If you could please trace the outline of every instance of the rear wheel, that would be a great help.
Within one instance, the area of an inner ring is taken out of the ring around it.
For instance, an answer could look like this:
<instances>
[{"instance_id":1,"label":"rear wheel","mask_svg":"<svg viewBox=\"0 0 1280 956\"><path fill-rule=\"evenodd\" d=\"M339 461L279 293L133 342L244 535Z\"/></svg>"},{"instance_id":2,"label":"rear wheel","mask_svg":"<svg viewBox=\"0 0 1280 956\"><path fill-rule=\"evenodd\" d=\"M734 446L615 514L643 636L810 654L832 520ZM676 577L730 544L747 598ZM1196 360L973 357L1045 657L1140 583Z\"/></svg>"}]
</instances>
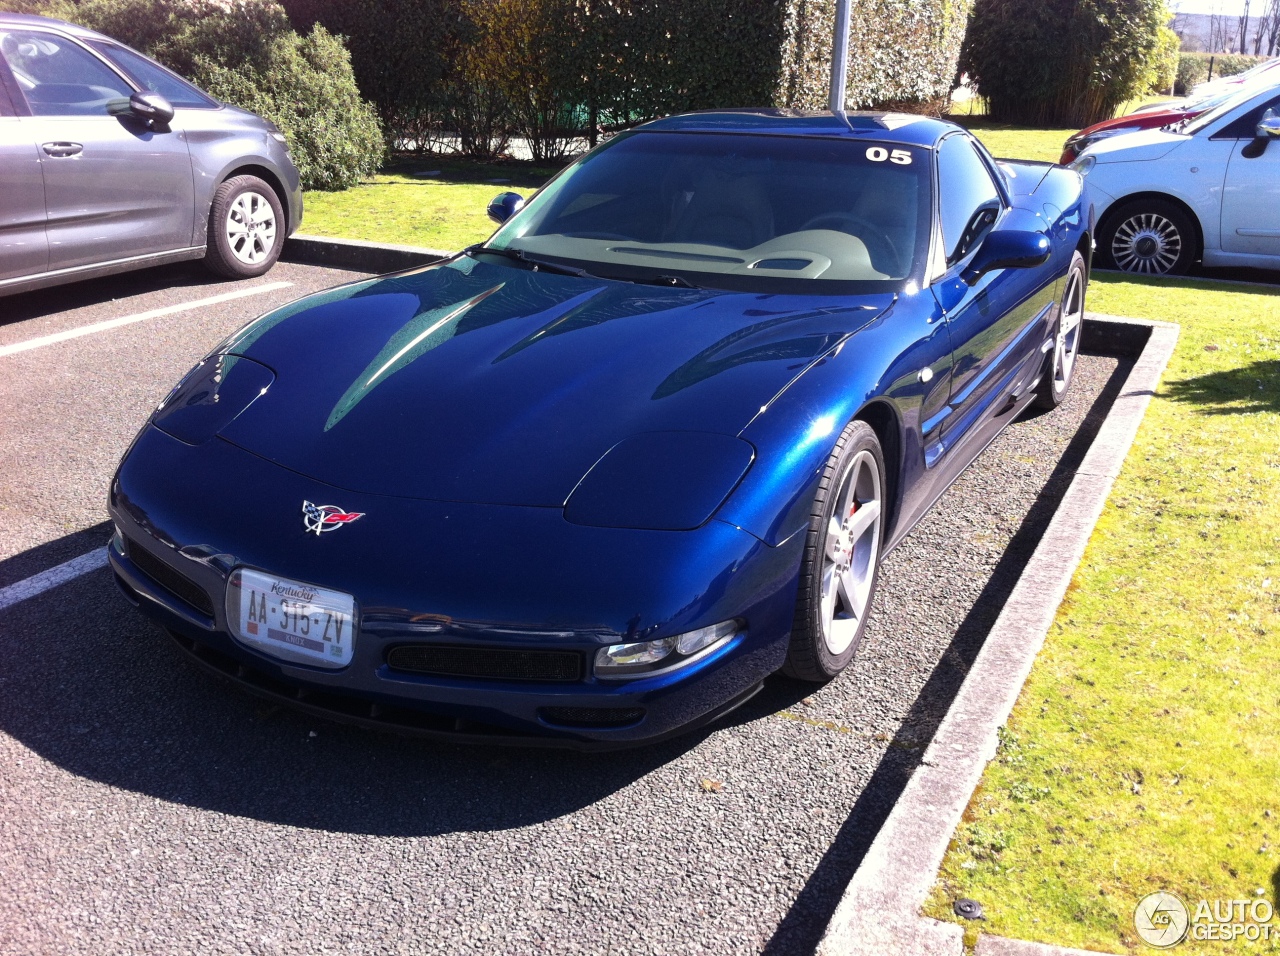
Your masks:
<instances>
[{"instance_id":1,"label":"rear wheel","mask_svg":"<svg viewBox=\"0 0 1280 956\"><path fill-rule=\"evenodd\" d=\"M1125 204L1108 214L1100 232L1099 251L1106 265L1129 273L1155 275L1181 275L1188 271L1198 255L1197 235L1191 219L1183 209L1168 201L1152 198L1138 200Z\"/></svg>"},{"instance_id":2,"label":"rear wheel","mask_svg":"<svg viewBox=\"0 0 1280 956\"><path fill-rule=\"evenodd\" d=\"M210 270L226 278L237 279L260 276L269 270L279 258L285 234L285 219L280 201L272 188L258 177L243 174L227 180L216 191L210 209L206 257L204 261Z\"/></svg>"},{"instance_id":3,"label":"rear wheel","mask_svg":"<svg viewBox=\"0 0 1280 956\"><path fill-rule=\"evenodd\" d=\"M1087 277L1083 256L1077 250L1074 254L1066 279L1055 330L1052 354L1038 386L1034 405L1043 409L1053 409L1063 401L1071 383L1081 340Z\"/></svg>"},{"instance_id":4,"label":"rear wheel","mask_svg":"<svg viewBox=\"0 0 1280 956\"><path fill-rule=\"evenodd\" d=\"M878 580L885 511L885 472L882 448L874 430L865 422L855 420L846 427L824 469L813 507L801 569L800 585L788 656L783 671L792 677L815 682L825 682L840 673L854 657L864 632Z\"/></svg>"}]
</instances>

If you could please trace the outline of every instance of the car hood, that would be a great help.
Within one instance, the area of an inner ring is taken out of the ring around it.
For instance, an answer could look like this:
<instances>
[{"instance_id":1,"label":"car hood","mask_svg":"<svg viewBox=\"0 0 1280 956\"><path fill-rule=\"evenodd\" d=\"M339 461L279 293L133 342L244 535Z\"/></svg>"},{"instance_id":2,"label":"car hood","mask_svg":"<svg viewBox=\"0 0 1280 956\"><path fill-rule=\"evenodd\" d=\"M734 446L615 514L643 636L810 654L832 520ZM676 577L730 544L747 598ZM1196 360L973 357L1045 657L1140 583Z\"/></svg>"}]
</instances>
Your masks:
<instances>
[{"instance_id":1,"label":"car hood","mask_svg":"<svg viewBox=\"0 0 1280 956\"><path fill-rule=\"evenodd\" d=\"M253 359L276 373L265 392L218 432L220 437L273 462L339 488L375 494L501 504L560 506L591 466L616 443L641 432L678 431L736 435L778 394L833 347L893 304L892 294L857 297L786 296L660 287L536 272L460 258L441 265L331 290L267 314L230 338L219 350Z\"/></svg>"},{"instance_id":2,"label":"car hood","mask_svg":"<svg viewBox=\"0 0 1280 956\"><path fill-rule=\"evenodd\" d=\"M1090 145L1085 154L1095 156L1097 164L1144 161L1160 159L1189 139L1186 135L1169 132L1159 129L1145 129L1102 139Z\"/></svg>"},{"instance_id":3,"label":"car hood","mask_svg":"<svg viewBox=\"0 0 1280 956\"><path fill-rule=\"evenodd\" d=\"M1125 116L1108 119L1087 127L1074 134L1071 139L1083 138L1100 132L1124 130L1139 130L1161 127L1186 118L1195 113L1180 109L1175 110L1163 110L1129 114Z\"/></svg>"}]
</instances>

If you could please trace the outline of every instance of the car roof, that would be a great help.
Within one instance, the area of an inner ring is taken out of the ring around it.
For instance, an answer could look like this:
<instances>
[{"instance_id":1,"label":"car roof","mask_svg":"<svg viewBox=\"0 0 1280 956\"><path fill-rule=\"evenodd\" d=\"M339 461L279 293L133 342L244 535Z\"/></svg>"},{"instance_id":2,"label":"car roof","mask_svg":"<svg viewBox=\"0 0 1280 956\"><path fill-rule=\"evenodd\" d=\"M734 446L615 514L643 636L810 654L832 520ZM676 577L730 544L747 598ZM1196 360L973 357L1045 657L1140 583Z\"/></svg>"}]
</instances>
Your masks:
<instances>
[{"instance_id":1,"label":"car roof","mask_svg":"<svg viewBox=\"0 0 1280 956\"><path fill-rule=\"evenodd\" d=\"M11 26L27 26L52 27L64 33L83 39L109 39L96 32L80 26L56 19L41 16L0 11L0 24Z\"/></svg>"},{"instance_id":2,"label":"car roof","mask_svg":"<svg viewBox=\"0 0 1280 956\"><path fill-rule=\"evenodd\" d=\"M804 111L781 109L736 109L703 111L676 115L652 121L636 128L647 131L715 132L745 132L770 135L836 136L887 141L921 147L933 147L946 134L962 128L955 124L919 115L889 112L850 112L838 114L827 111Z\"/></svg>"}]
</instances>

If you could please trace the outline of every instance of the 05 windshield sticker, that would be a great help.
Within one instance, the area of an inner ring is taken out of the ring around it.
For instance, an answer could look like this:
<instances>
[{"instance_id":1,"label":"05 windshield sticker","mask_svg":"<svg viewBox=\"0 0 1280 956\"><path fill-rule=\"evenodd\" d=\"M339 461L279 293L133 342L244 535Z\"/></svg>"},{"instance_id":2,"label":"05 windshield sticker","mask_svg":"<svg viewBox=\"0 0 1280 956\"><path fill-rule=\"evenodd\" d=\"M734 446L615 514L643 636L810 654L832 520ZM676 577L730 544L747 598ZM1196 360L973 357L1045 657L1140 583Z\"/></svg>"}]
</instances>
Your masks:
<instances>
[{"instance_id":1,"label":"05 windshield sticker","mask_svg":"<svg viewBox=\"0 0 1280 956\"><path fill-rule=\"evenodd\" d=\"M910 165L914 162L911 152L904 149L896 149L890 150L884 147L874 146L867 148L865 155L868 160L879 163L887 161L899 165Z\"/></svg>"}]
</instances>

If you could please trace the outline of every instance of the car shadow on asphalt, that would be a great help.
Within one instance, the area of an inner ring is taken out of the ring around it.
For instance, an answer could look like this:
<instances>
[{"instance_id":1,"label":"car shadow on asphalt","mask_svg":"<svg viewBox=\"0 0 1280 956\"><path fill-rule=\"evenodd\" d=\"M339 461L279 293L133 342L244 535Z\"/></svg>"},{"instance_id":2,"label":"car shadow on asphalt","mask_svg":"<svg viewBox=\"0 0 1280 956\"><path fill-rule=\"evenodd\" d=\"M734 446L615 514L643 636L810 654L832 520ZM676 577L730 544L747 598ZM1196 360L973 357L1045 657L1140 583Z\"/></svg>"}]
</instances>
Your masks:
<instances>
[{"instance_id":1,"label":"car shadow on asphalt","mask_svg":"<svg viewBox=\"0 0 1280 956\"><path fill-rule=\"evenodd\" d=\"M1132 358L1124 358L1109 378L1018 529L987 582L909 710L835 838L762 952L767 956L813 952L830 921L848 883L921 760L1000 613L1013 590L1132 368ZM742 719L750 719L750 707L767 708L776 702L763 693L739 712ZM1023 420L1047 413L1029 409L1020 416Z\"/></svg>"},{"instance_id":2,"label":"car shadow on asphalt","mask_svg":"<svg viewBox=\"0 0 1280 956\"><path fill-rule=\"evenodd\" d=\"M294 827L383 836L417 837L465 831L499 831L556 819L594 804L682 756L710 734L786 710L813 690L810 686L775 676L744 706L713 727L644 749L598 754L451 745L338 725L253 698L194 665L119 595L108 570L102 568L0 612L0 729L55 766L85 779L194 808ZM1123 363L1102 392L881 759L868 785L767 946L769 954L813 950L849 879L915 768L1124 380L1129 364ZM108 527L101 525L0 562L0 581L10 583L104 543Z\"/></svg>"},{"instance_id":3,"label":"car shadow on asphalt","mask_svg":"<svg viewBox=\"0 0 1280 956\"><path fill-rule=\"evenodd\" d=\"M198 261L171 264L6 296L0 299L0 326L89 307L99 306L119 299L172 290L209 288L211 294L228 291L239 286L212 274Z\"/></svg>"},{"instance_id":4,"label":"car shadow on asphalt","mask_svg":"<svg viewBox=\"0 0 1280 956\"><path fill-rule=\"evenodd\" d=\"M78 777L193 808L295 827L380 836L421 837L461 831L495 831L526 826L570 814L606 798L696 746L709 730L638 750L590 754L554 750L448 744L341 725L253 697L190 662L163 633L126 602L105 567L0 611L0 729L52 764ZM0 580L11 583L105 543L107 527L99 526L0 562Z\"/></svg>"}]
</instances>

